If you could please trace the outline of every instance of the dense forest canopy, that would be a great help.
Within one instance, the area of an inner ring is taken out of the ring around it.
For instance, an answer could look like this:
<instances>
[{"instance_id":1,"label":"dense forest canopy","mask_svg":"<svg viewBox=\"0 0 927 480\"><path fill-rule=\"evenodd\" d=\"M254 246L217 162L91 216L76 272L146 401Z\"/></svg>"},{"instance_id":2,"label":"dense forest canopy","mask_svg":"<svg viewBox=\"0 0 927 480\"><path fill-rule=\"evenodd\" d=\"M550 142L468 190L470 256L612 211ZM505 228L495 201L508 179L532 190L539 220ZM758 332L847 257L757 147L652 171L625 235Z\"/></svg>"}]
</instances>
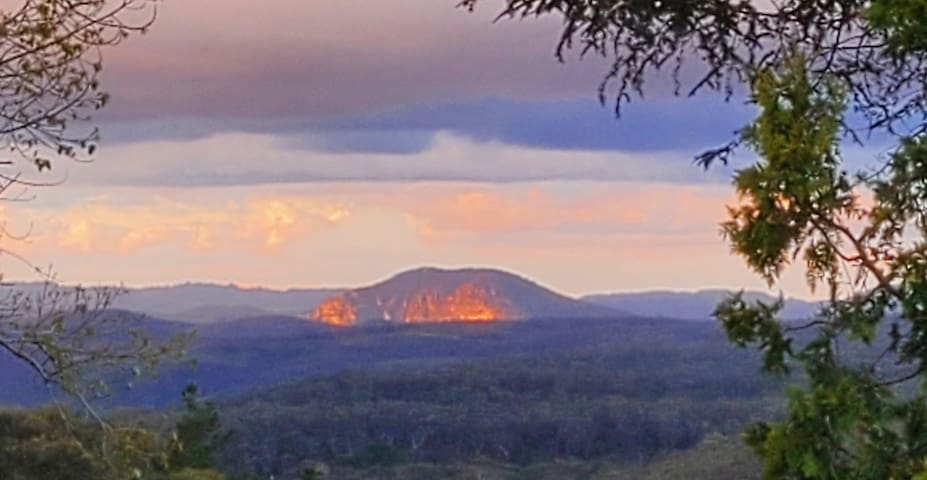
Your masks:
<instances>
[{"instance_id":1,"label":"dense forest canopy","mask_svg":"<svg viewBox=\"0 0 927 480\"><path fill-rule=\"evenodd\" d=\"M185 389L181 398L171 382L155 382L152 387L174 392L172 404L159 410L117 409L108 411L109 435L84 413L66 417L84 432L88 461L105 464L99 441L106 437L111 456L127 441L120 432L137 432L147 443L143 455L131 461L150 479L179 478L183 470L221 470L228 479L296 479L308 469L330 472L328 479L385 478L472 478L479 473L486 478L619 478L679 478L662 472L717 471L720 478L743 478L740 472L757 469L746 450L738 445L737 435L752 418L773 418L783 408L779 381L754 375L760 361L754 353L731 349L713 323L659 319L576 319L572 321L529 322L483 326L445 324L382 327L317 338L305 330L287 344L278 337L250 338L256 351L280 350L280 357L250 367L257 370L270 368L304 348L317 355L352 356L361 361L344 363L349 369L274 385L261 384L243 393L216 395L205 401L193 387ZM68 428L57 409L5 412L11 418L26 419L35 414L47 419L28 438ZM690 448L730 453L737 459L698 464ZM224 362L239 363L251 356L235 343L223 346ZM0 444L15 445L21 440L3 441L20 434L0 428ZM194 348L193 355L220 358L213 346L204 351ZM241 371L228 379L233 382L249 375ZM389 359L396 352L403 352L401 361ZM321 344L341 345L342 353Z\"/></svg>"}]
</instances>

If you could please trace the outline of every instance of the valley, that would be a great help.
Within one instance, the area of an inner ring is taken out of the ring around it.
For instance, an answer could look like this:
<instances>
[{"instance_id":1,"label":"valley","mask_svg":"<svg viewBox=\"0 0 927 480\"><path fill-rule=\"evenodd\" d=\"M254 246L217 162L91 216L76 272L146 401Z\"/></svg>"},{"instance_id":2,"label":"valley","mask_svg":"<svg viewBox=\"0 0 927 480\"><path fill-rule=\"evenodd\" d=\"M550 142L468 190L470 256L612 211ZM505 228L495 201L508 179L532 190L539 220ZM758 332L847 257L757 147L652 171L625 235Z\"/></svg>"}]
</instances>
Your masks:
<instances>
[{"instance_id":1,"label":"valley","mask_svg":"<svg viewBox=\"0 0 927 480\"><path fill-rule=\"evenodd\" d=\"M119 376L113 377L111 396L97 400L101 407L116 412L131 409L156 426L161 412L177 410L179 392L192 383L216 405L231 440L223 447L221 465L226 472L248 472L256 478L296 478L307 462L317 462L334 472L332 478L427 478L439 469L450 478L468 478L478 471L485 478L534 478L538 471L588 472L592 479L670 469L696 448L742 449L735 437L749 422L775 416L781 407L781 383L757 374L760 364L757 355L731 347L715 322L635 315L618 308L631 302L606 307L564 297L527 280L498 271L420 269L404 273L372 287L296 297L294 292L245 291L229 287L175 287L212 290L199 306L189 300L177 302L189 312L217 311L215 303L239 301L241 318L179 321L114 309L141 328L161 336L196 330L188 354L196 363L166 364L156 377L123 387ZM34 406L49 402L48 392L22 366L1 355L0 404ZM452 321L446 316L462 304L451 301L464 287L492 293L492 299L518 315ZM309 315L267 314L274 309L319 312L330 299L351 299L368 317L345 325ZM141 305L171 289L128 293L129 304ZM393 305L435 317L382 316ZM744 463L720 468L719 478L734 478L751 456L743 452ZM284 300L255 316L253 306L275 295ZM416 304L422 297L434 300L433 306ZM680 293L682 305L691 297Z\"/></svg>"}]
</instances>

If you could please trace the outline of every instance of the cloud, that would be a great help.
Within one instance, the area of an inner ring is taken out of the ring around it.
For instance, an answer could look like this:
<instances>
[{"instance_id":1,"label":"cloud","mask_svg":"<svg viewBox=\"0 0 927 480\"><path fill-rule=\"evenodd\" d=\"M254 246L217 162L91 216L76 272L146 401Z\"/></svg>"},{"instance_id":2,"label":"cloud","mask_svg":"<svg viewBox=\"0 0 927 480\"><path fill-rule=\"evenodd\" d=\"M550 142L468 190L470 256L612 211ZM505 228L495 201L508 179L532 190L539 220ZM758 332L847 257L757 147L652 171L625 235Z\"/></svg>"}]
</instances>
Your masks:
<instances>
[{"instance_id":1,"label":"cloud","mask_svg":"<svg viewBox=\"0 0 927 480\"><path fill-rule=\"evenodd\" d=\"M542 183L511 185L444 183L308 186L262 187L257 190L247 187L194 190L166 190L152 197L143 191L118 192L86 204L63 209L31 208L17 212L18 216L37 219L38 232L33 241L46 249L58 247L82 253L131 256L168 245L187 254L211 254L246 251L285 254L290 247L311 244L314 238L346 225L367 225L367 234L376 237L376 228L400 236L402 231L412 234L403 241L416 238L429 244L503 244L510 241L557 245L564 241L650 237L691 239L692 234L717 238L714 226L724 213L724 204L730 201L731 193L726 187L661 184L611 184L599 182L582 182L570 185Z\"/></svg>"},{"instance_id":2,"label":"cloud","mask_svg":"<svg viewBox=\"0 0 927 480\"><path fill-rule=\"evenodd\" d=\"M562 25L555 16L523 21L492 21L504 3L489 0L474 14L455 8L457 0L404 0L400 2L275 0L269 3L246 0L199 0L160 3L158 20L149 35L133 37L123 45L106 51L105 85L114 101L101 115L107 144L166 138L201 138L234 131L294 136L294 144L318 151L417 154L430 148L437 132L447 132L476 140L559 150L684 151L688 156L726 141L753 113L739 92L730 104L713 95L687 99L672 97L673 85L666 71L647 80L647 99L635 99L616 123L610 109L596 105L596 89L609 63L592 54L581 61L573 56L563 65L552 54Z\"/></svg>"},{"instance_id":3,"label":"cloud","mask_svg":"<svg viewBox=\"0 0 927 480\"><path fill-rule=\"evenodd\" d=\"M58 245L63 248L67 249L71 249L79 253L88 253L93 249L96 240L95 229L86 219L81 218L67 225L58 235Z\"/></svg>"},{"instance_id":4,"label":"cloud","mask_svg":"<svg viewBox=\"0 0 927 480\"><path fill-rule=\"evenodd\" d=\"M630 104L624 111L622 118L616 118L612 110L591 99L577 99L530 102L499 98L490 98L464 103L415 106L393 111L341 118L318 124L318 134L337 137L345 134L362 135L389 133L443 131L481 141L496 141L507 144L539 148L571 150L660 151L671 149L687 149L692 156L702 149L726 142L752 117L753 109L742 104L727 103L722 98L709 96L692 99L658 99ZM362 147L369 147L369 142L361 142Z\"/></svg>"},{"instance_id":5,"label":"cloud","mask_svg":"<svg viewBox=\"0 0 927 480\"><path fill-rule=\"evenodd\" d=\"M716 224L725 216L724 205L734 200L730 187L713 184L697 185L581 181L507 184L434 182L404 183L329 183L200 188L118 188L101 197L93 187L67 187L70 207L60 208L65 197L38 201L10 211L12 225L23 218L35 221L34 235L30 238L28 259L40 265L53 265L61 281L142 285L194 281L234 282L285 288L362 285L415 265L491 266L520 272L568 293L623 289L763 286L719 236ZM4 266L6 277L35 279L9 260ZM800 294L803 281L800 275L784 282ZM5 245L19 252L17 244Z\"/></svg>"},{"instance_id":6,"label":"cloud","mask_svg":"<svg viewBox=\"0 0 927 480\"><path fill-rule=\"evenodd\" d=\"M341 0L337 2L307 2L299 0L280 0L259 3L246 0L198 0L194 2L166 2L160 5L158 20L149 34L107 51L106 83L114 95L110 115L122 118L152 118L196 115L257 118L341 115L347 112L367 112L418 103L495 96L522 98L561 98L578 95L591 96L605 68L601 62L589 61L563 66L552 56L559 25L555 19L527 22L492 22L501 5L488 5L472 15L455 7L457 0L405 0L401 2L371 2L367 0Z\"/></svg>"},{"instance_id":7,"label":"cloud","mask_svg":"<svg viewBox=\"0 0 927 480\"><path fill-rule=\"evenodd\" d=\"M745 124L752 114L752 108L741 104L728 103L717 97L701 97L693 99L658 99L629 105L621 118L616 118L612 110L591 99L577 99L550 101L524 101L502 98L487 98L458 103L442 103L406 106L392 110L319 119L296 118L286 119L223 119L195 118L140 122L124 122L105 124L101 128L107 145L155 140L194 140L230 132L269 134L287 138L291 147L321 152L357 153L417 154L433 146L436 134L443 132L480 142L496 142L533 148L572 150L648 151L683 150L693 156L701 150L724 143L734 137L734 131Z\"/></svg>"},{"instance_id":8,"label":"cloud","mask_svg":"<svg viewBox=\"0 0 927 480\"><path fill-rule=\"evenodd\" d=\"M307 236L310 232L327 225L334 225L344 221L351 215L350 209L342 205L330 203L323 203L311 198L288 197L290 198L273 198L251 202L244 213L238 234L245 238L263 238L262 246L268 250L278 249L294 237Z\"/></svg>"},{"instance_id":9,"label":"cloud","mask_svg":"<svg viewBox=\"0 0 927 480\"><path fill-rule=\"evenodd\" d=\"M592 184L568 192L547 186L534 186L518 188L482 188L435 196L428 201L405 205L409 224L430 242L458 242L466 235L469 241L505 243L515 237L531 237L537 235L547 238L556 237L563 239L633 237L652 235L667 237L683 237L695 233L704 233L707 225L716 225L723 216L725 203L730 201L732 195L726 189L714 187L691 187L660 184L636 185L621 185L615 189Z\"/></svg>"},{"instance_id":10,"label":"cloud","mask_svg":"<svg viewBox=\"0 0 927 480\"><path fill-rule=\"evenodd\" d=\"M338 152L308 150L294 146L299 137L241 133L230 133L193 140L148 141L105 148L93 166L71 165L66 171L71 185L174 187L204 187L271 184L308 184L354 182L461 182L516 183L548 181L651 181L677 183L715 183L727 180L728 170L719 167L706 172L693 165L690 153L674 151L648 152L616 152L533 148L514 146L494 141L481 142L439 131L427 149L414 154ZM62 175L64 170L58 169L56 175Z\"/></svg>"},{"instance_id":11,"label":"cloud","mask_svg":"<svg viewBox=\"0 0 927 480\"><path fill-rule=\"evenodd\" d=\"M201 253L242 248L258 251L272 251L284 245L294 236L305 237L322 228L345 221L350 215L350 210L342 204L322 202L309 198L262 197L216 205L215 199L209 199L213 205L173 201L162 198L154 198L140 204L128 205L106 202L55 210L51 212L33 209L18 212L20 216L40 218L42 231L30 240L46 250L54 246L41 244L49 237L56 239L55 246L74 252L113 255L133 255L139 252L169 245L181 250Z\"/></svg>"},{"instance_id":12,"label":"cloud","mask_svg":"<svg viewBox=\"0 0 927 480\"><path fill-rule=\"evenodd\" d=\"M105 84L114 96L113 104L103 112L104 153L101 159L132 158L133 162L112 162L111 171L96 176L115 185L241 185L337 181L466 181L511 182L594 179L689 182L716 181L728 176L696 173L687 164L699 151L724 143L754 114L739 95L729 104L712 94L690 99L671 97L667 79L654 77L647 90L648 97L627 105L621 120L596 102L595 89L606 70L605 62L592 56L581 61L572 57L566 66L555 61L552 50L561 26L556 18L492 22L503 3L487 2L474 15L455 8L456 0L408 0L401 2L277 0L261 3L245 0L198 0L194 2L164 2L151 35L139 36L106 53ZM497 167L491 158L465 162L433 157L454 142L522 147L529 156L543 150L579 159L568 167L509 160ZM616 154L608 162L590 157L590 151ZM156 162L141 148L163 148ZM614 166L623 162L642 171ZM231 163L215 160L221 154Z\"/></svg>"}]
</instances>

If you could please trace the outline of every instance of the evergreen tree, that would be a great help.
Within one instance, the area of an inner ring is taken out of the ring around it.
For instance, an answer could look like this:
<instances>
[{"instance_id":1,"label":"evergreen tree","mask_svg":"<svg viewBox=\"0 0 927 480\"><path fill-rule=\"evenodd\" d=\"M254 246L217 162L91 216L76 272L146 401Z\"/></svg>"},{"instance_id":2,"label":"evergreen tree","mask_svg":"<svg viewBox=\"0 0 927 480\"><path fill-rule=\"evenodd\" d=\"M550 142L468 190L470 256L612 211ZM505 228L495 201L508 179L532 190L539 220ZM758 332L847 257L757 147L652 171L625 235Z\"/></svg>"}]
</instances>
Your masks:
<instances>
[{"instance_id":1,"label":"evergreen tree","mask_svg":"<svg viewBox=\"0 0 927 480\"><path fill-rule=\"evenodd\" d=\"M213 403L209 401L204 402L200 401L197 385L189 384L182 393L186 411L176 426L177 447L173 453L169 462L172 470L195 469L207 469L214 468L217 463L217 457L228 438L228 434L222 431L222 426L218 411Z\"/></svg>"}]
</instances>

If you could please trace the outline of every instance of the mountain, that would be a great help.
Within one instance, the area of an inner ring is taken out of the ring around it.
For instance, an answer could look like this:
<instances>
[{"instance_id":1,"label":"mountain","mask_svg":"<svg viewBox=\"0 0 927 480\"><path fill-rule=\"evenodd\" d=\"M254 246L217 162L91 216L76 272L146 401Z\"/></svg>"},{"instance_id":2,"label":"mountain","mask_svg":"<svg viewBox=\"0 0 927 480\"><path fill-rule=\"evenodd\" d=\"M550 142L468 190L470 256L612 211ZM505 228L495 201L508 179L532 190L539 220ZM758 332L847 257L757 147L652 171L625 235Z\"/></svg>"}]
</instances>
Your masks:
<instances>
[{"instance_id":1,"label":"mountain","mask_svg":"<svg viewBox=\"0 0 927 480\"><path fill-rule=\"evenodd\" d=\"M275 290L264 288L243 288L233 285L224 285L201 283L186 283L177 285L129 289L115 298L114 307L149 314L160 318L188 323L201 324L222 322L241 318L274 315L299 315L314 308L323 300L339 290L335 289L301 289Z\"/></svg>"},{"instance_id":2,"label":"mountain","mask_svg":"<svg viewBox=\"0 0 927 480\"><path fill-rule=\"evenodd\" d=\"M128 289L116 297L112 307L147 314L157 318L198 325L221 323L247 318L282 316L307 317L336 325L378 320L394 321L400 319L410 322L451 320L483 321L505 318L515 319L541 317L596 317L626 314L694 320L709 320L715 307L730 292L725 290L705 290L694 292L657 291L587 295L578 300L566 297L513 274L491 269L444 270L435 268L422 268L405 272L376 285L350 290L332 288L279 290L204 283L185 283L176 285ZM819 304L790 298L785 301L784 318L799 319L810 317L817 309ZM11 288L35 295L43 288L43 283L15 283ZM773 302L775 298L765 293L746 292L747 299Z\"/></svg>"},{"instance_id":3,"label":"mountain","mask_svg":"<svg viewBox=\"0 0 927 480\"><path fill-rule=\"evenodd\" d=\"M656 291L633 293L600 294L584 296L580 300L610 308L619 309L636 315L696 320L710 320L717 305L732 292L725 290L704 290L695 292ZM793 319L803 319L812 316L819 308L817 303L787 298L782 313L782 318ZM752 301L758 300L771 303L777 300L774 296L759 292L745 292L745 299Z\"/></svg>"},{"instance_id":4,"label":"mountain","mask_svg":"<svg viewBox=\"0 0 927 480\"><path fill-rule=\"evenodd\" d=\"M487 322L531 318L592 317L620 316L622 312L567 297L514 274L494 269L443 269L427 267L403 272L377 284L332 295L324 301L308 315L312 319L332 325L345 326L380 321L400 323L462 322Z\"/></svg>"},{"instance_id":5,"label":"mountain","mask_svg":"<svg viewBox=\"0 0 927 480\"><path fill-rule=\"evenodd\" d=\"M231 284L225 285L206 283L185 283L176 285L134 288L123 288L108 286L83 286L89 291L109 288L121 292L113 298L112 308L147 314L162 319L186 323L201 324L224 322L244 318L280 315L299 316L315 308L321 301L342 289L296 289L278 290L266 288L244 288ZM73 292L74 285L34 282L17 282L1 286L7 290L0 289L0 298L8 292L17 291L36 298L40 297L45 290L62 290L67 293Z\"/></svg>"}]
</instances>

